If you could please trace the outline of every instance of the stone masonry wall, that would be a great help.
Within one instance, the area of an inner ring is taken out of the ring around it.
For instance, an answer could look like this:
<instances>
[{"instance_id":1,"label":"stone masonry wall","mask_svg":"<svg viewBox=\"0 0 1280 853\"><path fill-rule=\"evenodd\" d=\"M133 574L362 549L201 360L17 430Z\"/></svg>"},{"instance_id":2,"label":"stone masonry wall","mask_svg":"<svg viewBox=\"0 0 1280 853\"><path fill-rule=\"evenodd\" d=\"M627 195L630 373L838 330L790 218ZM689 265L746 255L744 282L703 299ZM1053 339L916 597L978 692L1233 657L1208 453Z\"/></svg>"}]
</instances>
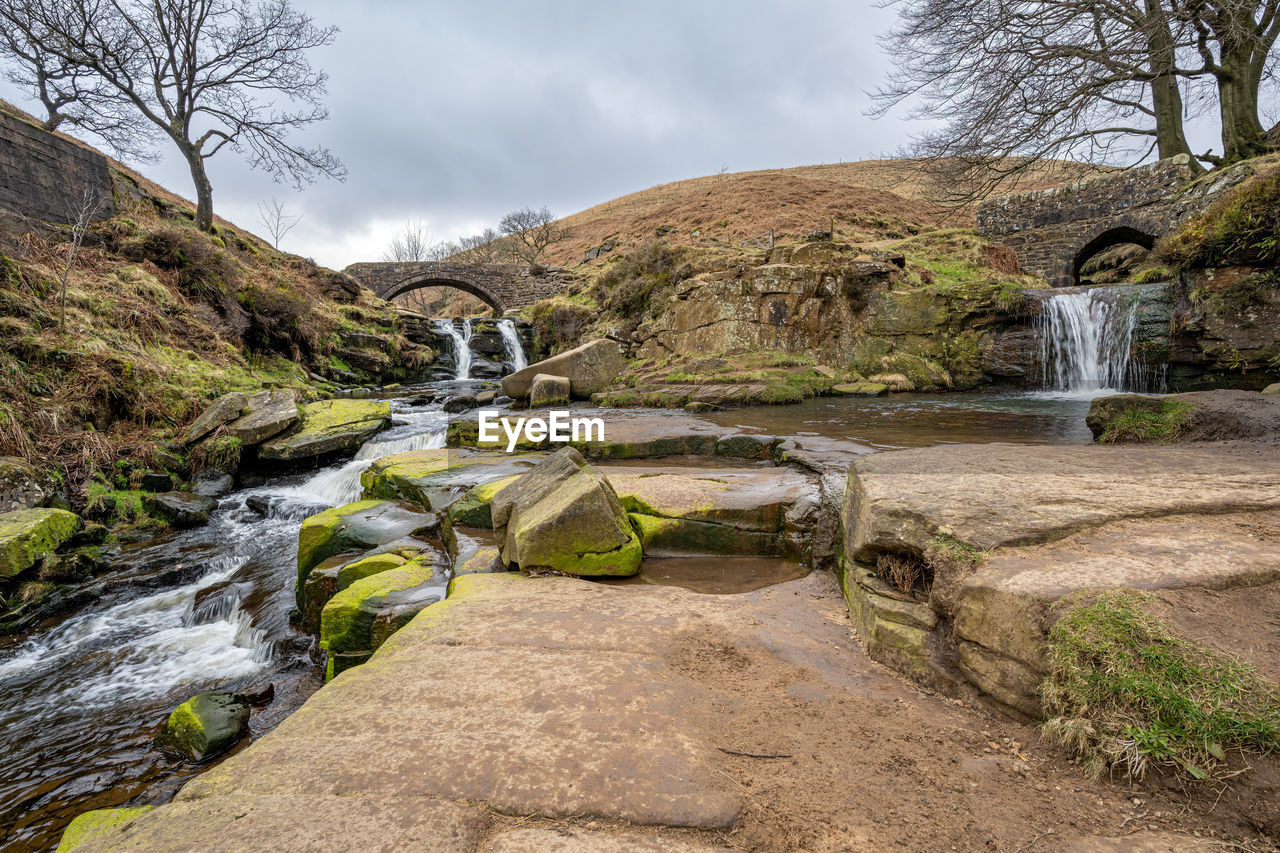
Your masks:
<instances>
[{"instance_id":1,"label":"stone masonry wall","mask_svg":"<svg viewBox=\"0 0 1280 853\"><path fill-rule=\"evenodd\" d=\"M8 114L0 113L0 209L39 220L66 223L73 219L83 202L84 188L89 187L98 197L98 208L94 219L105 219L115 214L112 177L107 159L101 154L63 139Z\"/></svg>"},{"instance_id":2,"label":"stone masonry wall","mask_svg":"<svg viewBox=\"0 0 1280 853\"><path fill-rule=\"evenodd\" d=\"M351 264L344 271L388 301L405 292L427 286L450 286L472 294L504 313L562 293L569 283L569 277L557 269L544 269L536 273L526 266L511 264L482 266L444 262L376 262Z\"/></svg>"}]
</instances>

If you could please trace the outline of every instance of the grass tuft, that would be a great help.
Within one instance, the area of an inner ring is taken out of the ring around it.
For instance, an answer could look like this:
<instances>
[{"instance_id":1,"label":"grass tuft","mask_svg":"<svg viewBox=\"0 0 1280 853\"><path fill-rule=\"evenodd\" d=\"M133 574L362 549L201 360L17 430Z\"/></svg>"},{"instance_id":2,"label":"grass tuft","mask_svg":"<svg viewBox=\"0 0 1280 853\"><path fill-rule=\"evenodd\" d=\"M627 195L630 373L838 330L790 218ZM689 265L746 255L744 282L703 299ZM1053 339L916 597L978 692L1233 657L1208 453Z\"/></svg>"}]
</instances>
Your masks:
<instances>
[{"instance_id":1,"label":"grass tuft","mask_svg":"<svg viewBox=\"0 0 1280 853\"><path fill-rule=\"evenodd\" d=\"M1163 400L1159 411L1148 411L1131 409L1119 413L1107 424L1105 429L1097 439L1097 443L1108 444L1132 442L1143 443L1162 443L1176 441L1186 430L1188 414L1195 408L1193 404L1185 401Z\"/></svg>"},{"instance_id":2,"label":"grass tuft","mask_svg":"<svg viewBox=\"0 0 1280 853\"><path fill-rule=\"evenodd\" d=\"M1126 589L1101 593L1092 603L1074 608L1049 631L1050 670L1040 692L1050 719L1043 725L1046 733L1075 752L1095 775L1117 770L1138 778L1154 768L1168 769L1186 777L1202 780L1222 777L1228 750L1268 753L1280 747L1280 699L1275 686L1262 681L1251 666L1176 637L1163 622L1141 609L1146 596Z\"/></svg>"}]
</instances>

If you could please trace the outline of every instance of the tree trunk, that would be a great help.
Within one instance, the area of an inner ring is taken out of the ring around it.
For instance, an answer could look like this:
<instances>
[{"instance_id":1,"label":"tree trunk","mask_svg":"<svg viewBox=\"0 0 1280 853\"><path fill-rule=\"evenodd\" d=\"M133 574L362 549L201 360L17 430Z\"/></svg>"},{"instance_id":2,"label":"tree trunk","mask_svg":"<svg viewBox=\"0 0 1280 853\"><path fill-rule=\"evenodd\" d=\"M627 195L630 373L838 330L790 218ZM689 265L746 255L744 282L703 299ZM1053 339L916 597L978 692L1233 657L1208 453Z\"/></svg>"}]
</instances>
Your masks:
<instances>
[{"instance_id":1,"label":"tree trunk","mask_svg":"<svg viewBox=\"0 0 1280 853\"><path fill-rule=\"evenodd\" d=\"M212 234L213 226L212 189L205 169L204 162L198 151L185 149L184 154L188 162L196 191L197 203L195 218L195 224L198 229Z\"/></svg>"},{"instance_id":2,"label":"tree trunk","mask_svg":"<svg viewBox=\"0 0 1280 853\"><path fill-rule=\"evenodd\" d=\"M1146 22L1149 69L1154 76L1150 84L1155 121L1158 158L1165 159L1186 153L1194 169L1201 170L1199 163L1194 157L1186 140L1183 124L1183 103L1178 80L1173 67L1175 51L1166 16L1160 0L1146 0L1145 6L1148 18Z\"/></svg>"},{"instance_id":3,"label":"tree trunk","mask_svg":"<svg viewBox=\"0 0 1280 853\"><path fill-rule=\"evenodd\" d=\"M1224 54L1220 62L1221 69L1216 75L1218 87L1224 157L1224 164L1264 155L1269 150L1258 114L1258 91L1254 84L1255 77L1250 56L1243 51L1239 53Z\"/></svg>"}]
</instances>

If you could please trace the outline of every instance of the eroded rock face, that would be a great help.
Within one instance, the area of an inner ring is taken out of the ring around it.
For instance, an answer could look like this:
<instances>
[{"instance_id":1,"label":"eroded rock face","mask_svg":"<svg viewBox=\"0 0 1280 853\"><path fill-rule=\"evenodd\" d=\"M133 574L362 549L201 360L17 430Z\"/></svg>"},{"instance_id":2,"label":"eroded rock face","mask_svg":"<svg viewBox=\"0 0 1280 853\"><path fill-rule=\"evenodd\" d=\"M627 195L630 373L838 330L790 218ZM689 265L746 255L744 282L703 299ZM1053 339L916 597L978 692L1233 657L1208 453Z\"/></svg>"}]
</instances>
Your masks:
<instances>
[{"instance_id":1,"label":"eroded rock face","mask_svg":"<svg viewBox=\"0 0 1280 853\"><path fill-rule=\"evenodd\" d=\"M638 571L642 553L642 546L611 484L588 464L576 450L566 447L553 454L494 496L491 507L494 530L500 538L502 560L507 566L516 565L525 570L552 570L580 576L630 575Z\"/></svg>"},{"instance_id":2,"label":"eroded rock face","mask_svg":"<svg viewBox=\"0 0 1280 853\"><path fill-rule=\"evenodd\" d=\"M258 444L286 430L298 420L299 415L295 394L292 390L261 391L248 397L245 402L245 414L226 425L227 432L234 437L239 438L246 446Z\"/></svg>"},{"instance_id":3,"label":"eroded rock face","mask_svg":"<svg viewBox=\"0 0 1280 853\"><path fill-rule=\"evenodd\" d=\"M18 457L0 457L0 513L37 507L47 499L48 493L45 485L38 473L33 467Z\"/></svg>"},{"instance_id":4,"label":"eroded rock face","mask_svg":"<svg viewBox=\"0 0 1280 853\"><path fill-rule=\"evenodd\" d=\"M0 578L14 577L29 568L45 555L53 552L80 529L81 521L79 517L68 511L52 508L38 508L17 510L0 514Z\"/></svg>"},{"instance_id":5,"label":"eroded rock face","mask_svg":"<svg viewBox=\"0 0 1280 853\"><path fill-rule=\"evenodd\" d=\"M259 458L277 461L294 461L319 457L340 452L357 450L365 441L388 427L391 421L390 403L386 401L345 399L336 399L306 404L300 408L300 419L289 432L266 441L259 449Z\"/></svg>"},{"instance_id":6,"label":"eroded rock face","mask_svg":"<svg viewBox=\"0 0 1280 853\"><path fill-rule=\"evenodd\" d=\"M247 699L236 694L224 691L209 691L198 694L177 707L169 716L156 740L156 745L163 750L182 756L192 762L204 762L225 752L249 733L250 708Z\"/></svg>"},{"instance_id":7,"label":"eroded rock face","mask_svg":"<svg viewBox=\"0 0 1280 853\"><path fill-rule=\"evenodd\" d=\"M529 366L502 378L503 393L513 398L524 399L529 397L534 378L541 374L568 378L572 397L586 399L610 385L625 369L620 347L616 342L609 340L596 340Z\"/></svg>"}]
</instances>

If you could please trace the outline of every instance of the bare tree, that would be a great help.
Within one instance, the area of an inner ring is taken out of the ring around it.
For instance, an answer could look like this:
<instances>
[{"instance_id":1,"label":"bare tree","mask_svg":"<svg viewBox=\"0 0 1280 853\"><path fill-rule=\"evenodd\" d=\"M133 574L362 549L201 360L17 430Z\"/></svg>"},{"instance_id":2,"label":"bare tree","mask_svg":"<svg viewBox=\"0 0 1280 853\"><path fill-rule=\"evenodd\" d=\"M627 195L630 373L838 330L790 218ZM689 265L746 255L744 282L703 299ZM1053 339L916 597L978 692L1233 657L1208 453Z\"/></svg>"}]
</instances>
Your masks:
<instances>
[{"instance_id":1,"label":"bare tree","mask_svg":"<svg viewBox=\"0 0 1280 853\"><path fill-rule=\"evenodd\" d=\"M491 228L486 228L482 233L461 238L458 242L459 254L461 259L474 264L483 265L494 264L506 257L509 251L507 243L498 232Z\"/></svg>"},{"instance_id":2,"label":"bare tree","mask_svg":"<svg viewBox=\"0 0 1280 853\"><path fill-rule=\"evenodd\" d=\"M431 256L433 248L428 238L428 228L421 220L411 220L406 222L400 231L395 235L382 256L384 261L393 262L425 261L434 259Z\"/></svg>"},{"instance_id":3,"label":"bare tree","mask_svg":"<svg viewBox=\"0 0 1280 853\"><path fill-rule=\"evenodd\" d=\"M100 205L96 192L86 185L83 191L82 200L78 207L70 212L68 230L69 238L66 244L66 253L60 270L59 291L59 334L65 334L66 326L66 299L69 276L76 263L86 233Z\"/></svg>"},{"instance_id":4,"label":"bare tree","mask_svg":"<svg viewBox=\"0 0 1280 853\"><path fill-rule=\"evenodd\" d=\"M317 26L309 16L294 9L288 0L4 0L0 7L4 27L21 29L47 56L76 70L88 83L76 89L78 108L108 129L149 123L172 140L188 164L197 195L196 226L211 231L213 220L212 189L205 162L226 147L244 154L252 166L265 170L278 180L288 178L299 186L321 175L343 178L346 170L326 148L301 146L287 140L293 130L327 118L327 110L318 100L325 92L326 74L313 69L307 59L308 50L331 43L337 28Z\"/></svg>"},{"instance_id":5,"label":"bare tree","mask_svg":"<svg viewBox=\"0 0 1280 853\"><path fill-rule=\"evenodd\" d=\"M273 198L268 202L260 202L258 206L259 212L259 222L265 227L272 238L273 246L278 249L281 241L303 218L303 214L291 215L285 213L285 204Z\"/></svg>"},{"instance_id":6,"label":"bare tree","mask_svg":"<svg viewBox=\"0 0 1280 853\"><path fill-rule=\"evenodd\" d=\"M499 221L499 230L510 238L510 251L516 257L530 264L537 264L548 247L571 237L571 230L557 221L550 209L545 206L539 210L525 207L509 212Z\"/></svg>"}]
</instances>

